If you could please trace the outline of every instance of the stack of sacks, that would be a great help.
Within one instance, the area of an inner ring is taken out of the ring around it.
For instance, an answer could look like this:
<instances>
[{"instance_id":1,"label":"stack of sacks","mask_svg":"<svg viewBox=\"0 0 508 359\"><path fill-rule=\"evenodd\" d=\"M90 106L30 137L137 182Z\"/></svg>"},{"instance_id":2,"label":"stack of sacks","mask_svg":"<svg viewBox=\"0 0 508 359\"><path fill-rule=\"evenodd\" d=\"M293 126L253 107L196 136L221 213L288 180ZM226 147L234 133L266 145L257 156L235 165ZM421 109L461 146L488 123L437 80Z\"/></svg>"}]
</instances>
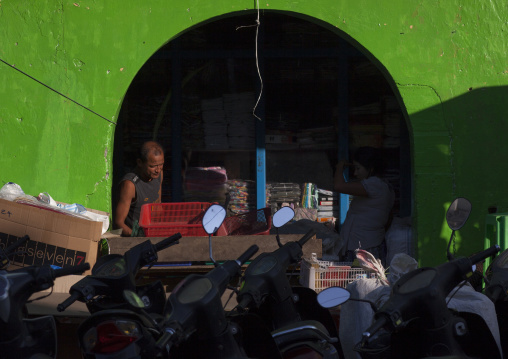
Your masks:
<instances>
[{"instance_id":1,"label":"stack of sacks","mask_svg":"<svg viewBox=\"0 0 508 359\"><path fill-rule=\"evenodd\" d=\"M283 206L289 206L295 209L300 206L301 196L301 189L299 184L295 183L268 183L266 189L267 200L267 204L271 209L273 214L274 213Z\"/></svg>"},{"instance_id":2,"label":"stack of sacks","mask_svg":"<svg viewBox=\"0 0 508 359\"><path fill-rule=\"evenodd\" d=\"M230 195L229 208L230 211L235 214L239 214L246 213L252 210L256 210L256 189L254 181L246 180L228 180L227 185L228 191Z\"/></svg>"}]
</instances>

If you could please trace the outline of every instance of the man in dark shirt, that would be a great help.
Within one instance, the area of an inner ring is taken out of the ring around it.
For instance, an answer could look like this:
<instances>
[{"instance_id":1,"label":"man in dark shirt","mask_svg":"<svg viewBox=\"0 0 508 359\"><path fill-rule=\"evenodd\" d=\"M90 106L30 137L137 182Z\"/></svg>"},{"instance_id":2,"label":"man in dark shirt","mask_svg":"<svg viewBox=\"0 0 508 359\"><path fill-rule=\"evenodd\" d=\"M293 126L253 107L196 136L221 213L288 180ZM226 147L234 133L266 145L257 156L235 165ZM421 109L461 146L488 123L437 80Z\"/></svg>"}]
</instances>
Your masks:
<instances>
[{"instance_id":1,"label":"man in dark shirt","mask_svg":"<svg viewBox=\"0 0 508 359\"><path fill-rule=\"evenodd\" d=\"M150 203L160 203L161 199L161 188L163 177L164 151L161 145L153 141L148 141L142 145L140 152L136 161L137 165L133 172L127 173L121 180L120 185L119 200L116 207L115 216L115 226L122 229L122 236L132 236L133 227L138 223L142 204Z\"/></svg>"}]
</instances>

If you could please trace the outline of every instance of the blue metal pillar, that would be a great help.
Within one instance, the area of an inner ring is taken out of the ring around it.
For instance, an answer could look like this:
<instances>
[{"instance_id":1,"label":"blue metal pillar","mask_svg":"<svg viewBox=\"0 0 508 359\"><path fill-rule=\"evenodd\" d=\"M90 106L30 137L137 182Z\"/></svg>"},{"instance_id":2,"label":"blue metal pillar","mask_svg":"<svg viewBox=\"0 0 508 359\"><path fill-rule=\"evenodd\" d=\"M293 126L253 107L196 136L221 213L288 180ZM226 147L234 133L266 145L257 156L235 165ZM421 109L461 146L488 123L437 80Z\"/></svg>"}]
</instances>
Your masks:
<instances>
[{"instance_id":1,"label":"blue metal pillar","mask_svg":"<svg viewBox=\"0 0 508 359\"><path fill-rule=\"evenodd\" d=\"M255 118L256 124L255 128L256 130L256 202L257 210L266 207L266 159L265 130L266 128L265 123L266 119L265 112L265 98L262 92L262 82L259 82L258 92L262 95L257 106L255 113L259 118ZM258 44L257 46L258 52L257 56L260 75L264 73L264 57L262 44L264 43L264 27L262 21L258 28Z\"/></svg>"},{"instance_id":2,"label":"blue metal pillar","mask_svg":"<svg viewBox=\"0 0 508 359\"><path fill-rule=\"evenodd\" d=\"M257 120L256 127L256 189L257 209L260 209L266 207L266 154L264 134L265 127L264 119L261 121Z\"/></svg>"}]
</instances>

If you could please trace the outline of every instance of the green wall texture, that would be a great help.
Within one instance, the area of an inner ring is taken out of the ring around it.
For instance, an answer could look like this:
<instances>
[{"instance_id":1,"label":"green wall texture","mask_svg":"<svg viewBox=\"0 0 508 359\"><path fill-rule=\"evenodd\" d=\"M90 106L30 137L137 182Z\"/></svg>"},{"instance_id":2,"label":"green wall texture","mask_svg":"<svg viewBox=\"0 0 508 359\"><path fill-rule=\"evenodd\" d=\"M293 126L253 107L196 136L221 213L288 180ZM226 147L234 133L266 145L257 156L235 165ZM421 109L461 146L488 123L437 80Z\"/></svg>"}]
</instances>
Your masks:
<instances>
[{"instance_id":1,"label":"green wall texture","mask_svg":"<svg viewBox=\"0 0 508 359\"><path fill-rule=\"evenodd\" d=\"M507 52L508 6L506 1L408 0L377 1L371 0L318 0L305 2L290 0L271 0L260 3L242 0L196 0L104 1L0 0L0 184L10 181L18 183L26 193L34 195L46 191L59 201L76 202L99 210L111 211L112 157L115 123L124 95L137 72L157 49L189 28L223 16L232 16L259 8L262 16L264 11L281 11L321 24L354 44L380 68L395 91L405 112L411 140L414 232L420 264L432 266L445 260L446 244L450 234L444 221L446 207L455 196L464 196L471 200L473 208L468 224L458 233L457 254L467 255L482 248L485 217L488 206L496 206L499 212L508 211L508 197L505 183L508 173L504 155L508 152L507 129L508 69Z\"/></svg>"}]
</instances>

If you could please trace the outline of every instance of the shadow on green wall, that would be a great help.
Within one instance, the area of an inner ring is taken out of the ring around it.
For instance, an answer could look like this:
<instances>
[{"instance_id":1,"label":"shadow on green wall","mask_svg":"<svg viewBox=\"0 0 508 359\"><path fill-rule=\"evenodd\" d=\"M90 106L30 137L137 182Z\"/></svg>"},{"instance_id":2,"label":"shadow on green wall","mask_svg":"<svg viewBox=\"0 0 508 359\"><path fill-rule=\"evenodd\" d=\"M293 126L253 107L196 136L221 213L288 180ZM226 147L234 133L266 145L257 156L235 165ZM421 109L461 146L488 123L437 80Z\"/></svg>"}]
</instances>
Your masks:
<instances>
[{"instance_id":1,"label":"shadow on green wall","mask_svg":"<svg viewBox=\"0 0 508 359\"><path fill-rule=\"evenodd\" d=\"M417 247L418 257L421 265L436 265L446 260L446 247L451 232L445 221L445 214L449 204L455 197L466 197L472 202L472 212L466 225L457 232L454 249L457 255L467 256L484 249L485 219L489 211L508 212L508 190L505 184L508 176L508 168L503 156L508 153L508 142L505 136L508 132L508 113L505 102L508 97L508 86L473 89L469 89L463 94L436 106L411 115L411 124L419 130L412 133L414 154L413 161L413 175L415 190L413 201L414 215L414 228L418 242ZM434 117L436 113L442 113L443 119L437 121Z\"/></svg>"}]
</instances>

